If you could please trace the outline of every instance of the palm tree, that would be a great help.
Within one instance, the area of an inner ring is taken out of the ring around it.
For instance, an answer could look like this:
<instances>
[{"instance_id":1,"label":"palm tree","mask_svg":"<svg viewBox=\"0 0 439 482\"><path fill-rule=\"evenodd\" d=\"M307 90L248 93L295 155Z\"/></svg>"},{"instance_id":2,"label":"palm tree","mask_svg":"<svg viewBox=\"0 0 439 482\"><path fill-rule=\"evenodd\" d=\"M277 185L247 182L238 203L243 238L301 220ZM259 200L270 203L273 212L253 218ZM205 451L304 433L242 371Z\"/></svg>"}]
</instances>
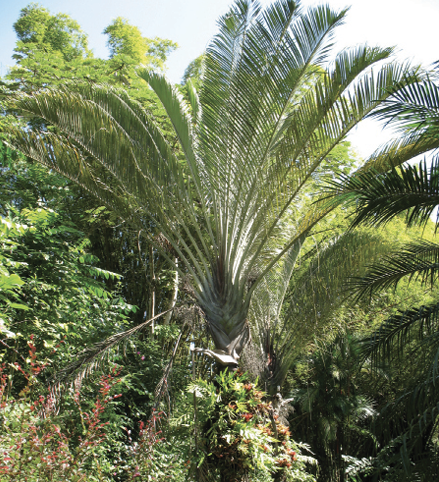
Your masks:
<instances>
[{"instance_id":1,"label":"palm tree","mask_svg":"<svg viewBox=\"0 0 439 482\"><path fill-rule=\"evenodd\" d=\"M299 387L292 391L292 402L296 410L292 420L292 430L304 441L310 444L319 461L319 479L326 482L347 480L346 469L348 464L345 458L356 456L367 432L361 425L374 415L373 403L361 394L360 385L361 358L358 343L348 332L342 331L324 343L318 342L315 350L305 361L307 366L306 381L299 382Z\"/></svg>"},{"instance_id":2,"label":"palm tree","mask_svg":"<svg viewBox=\"0 0 439 482\"><path fill-rule=\"evenodd\" d=\"M439 147L439 85L431 78L405 87L386 101L376 114L400 129L401 137L390 143L374 155L360 172L348 179L345 175L335 186L337 197L336 203L346 201L357 205L353 226L366 224L379 227L401 213L406 213L407 225L426 226L439 204L439 156L436 152ZM377 466L383 458L385 466L389 465L389 456L399 448L404 457L398 461L398 455L393 463L396 467L403 466L406 472L410 473L410 458L426 452L437 426L437 416L439 408L439 392L436 387L439 380L439 302L434 302L425 306L415 306L389 318L364 343L364 353L378 366L384 364L399 365L403 356L410 356L411 366L416 368L408 384L397 398L383 410L381 422L387 433L394 431L389 447L385 447L378 459ZM384 289L395 287L404 279L417 279L427 286L434 287L439 275L439 244L431 241L419 241L410 243L383 257L379 263L369 265L366 275L352 281L358 297L370 296ZM416 165L399 165L417 155L433 150L433 154L429 162L425 159ZM430 464L428 470L438 470Z\"/></svg>"},{"instance_id":3,"label":"palm tree","mask_svg":"<svg viewBox=\"0 0 439 482\"><path fill-rule=\"evenodd\" d=\"M288 264L312 228L329 210L316 205L296 217L293 208L307 182L333 148L365 117L372 113L409 74L408 68L392 62L381 64L392 54L392 49L361 47L340 52L330 63L331 41L336 27L343 23L346 11L335 12L327 6L319 6L305 11L297 1L279 0L264 9L255 0L237 0L229 12L219 20L219 31L206 50L202 87L199 93L188 83L189 106L163 75L148 71L139 71L139 76L147 82L165 108L178 140L178 150L171 147L152 117L122 91L103 85L73 85L15 96L10 107L23 115L44 119L33 129L10 129L10 143L28 156L71 179L125 219L137 225L187 281L193 298L205 317L215 348L210 354L224 365L236 365L249 336L249 309L257 289L272 271ZM172 247L171 254L157 240L156 232ZM378 71L372 72L370 67L379 62Z\"/></svg>"},{"instance_id":4,"label":"palm tree","mask_svg":"<svg viewBox=\"0 0 439 482\"><path fill-rule=\"evenodd\" d=\"M246 349L244 356L244 368L258 378L267 393L271 396L279 399L281 395L278 387L282 387L289 370L301 355L306 346L322 336L324 330L332 320L333 315L347 299L351 291L348 280L365 272L366 264L379 259L393 249L393 245L384 241L382 237L368 231L358 232L351 232L322 239L320 242L304 248L300 246L289 253L280 267L272 269L256 290L249 312L249 320L252 327L252 342ZM289 400L280 400L279 411ZM303 249L298 263L296 263L299 248Z\"/></svg>"}]
</instances>

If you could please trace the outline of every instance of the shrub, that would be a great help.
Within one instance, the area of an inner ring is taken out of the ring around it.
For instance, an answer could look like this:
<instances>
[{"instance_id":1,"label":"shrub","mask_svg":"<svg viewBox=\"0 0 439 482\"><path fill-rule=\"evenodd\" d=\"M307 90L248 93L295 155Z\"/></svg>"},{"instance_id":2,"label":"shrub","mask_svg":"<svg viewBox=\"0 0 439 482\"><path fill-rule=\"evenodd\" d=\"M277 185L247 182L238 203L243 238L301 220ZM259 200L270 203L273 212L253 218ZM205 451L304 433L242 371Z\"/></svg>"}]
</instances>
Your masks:
<instances>
[{"instance_id":1,"label":"shrub","mask_svg":"<svg viewBox=\"0 0 439 482\"><path fill-rule=\"evenodd\" d=\"M139 437L134 442L129 435L124 456L118 458L125 461L119 467L106 458L107 444L111 435L108 430L109 422L103 422L105 413L114 400L122 396L116 392L121 381L119 368L114 366L109 374L101 376L98 382L98 393L90 409L86 411L82 410L79 390L74 395L74 405L76 413L71 413L68 418L56 415L54 399L51 394L36 396L37 378L47 366L37 361L36 349L32 339L28 342L29 356L27 363L20 364L16 362L12 365L16 376L20 374L25 380L25 387L16 398L7 399L6 392L11 375L7 375L7 366L4 362L0 367L0 415L2 423L0 433L0 481L55 482L67 481L72 482L108 482L116 480L135 481L140 476L147 476L154 472L154 449L162 440L156 426L162 414L155 414L147 423L141 422ZM80 423L68 429L69 422L79 418Z\"/></svg>"},{"instance_id":2,"label":"shrub","mask_svg":"<svg viewBox=\"0 0 439 482\"><path fill-rule=\"evenodd\" d=\"M291 440L289 429L279 421L271 403L266 398L265 393L258 389L257 384L251 383L245 373L224 371L217 375L213 384L200 379L189 386L192 401L196 396L197 416L198 420L194 430L198 430L199 450L195 457L198 470L205 465L207 470L220 474L221 479L230 482L238 482L248 477L252 480L270 480L313 481L313 477L306 472L306 463L313 460L300 454L303 446Z\"/></svg>"}]
</instances>

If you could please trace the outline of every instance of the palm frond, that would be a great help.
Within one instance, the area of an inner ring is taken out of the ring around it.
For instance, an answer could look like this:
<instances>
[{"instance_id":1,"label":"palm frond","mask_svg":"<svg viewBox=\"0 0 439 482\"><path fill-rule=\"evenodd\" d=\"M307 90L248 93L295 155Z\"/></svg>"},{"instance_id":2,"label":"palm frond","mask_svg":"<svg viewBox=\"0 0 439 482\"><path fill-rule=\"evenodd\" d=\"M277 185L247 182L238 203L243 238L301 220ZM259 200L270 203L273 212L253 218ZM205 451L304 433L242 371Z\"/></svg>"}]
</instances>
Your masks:
<instances>
[{"instance_id":1,"label":"palm frond","mask_svg":"<svg viewBox=\"0 0 439 482\"><path fill-rule=\"evenodd\" d=\"M418 166L402 166L398 169L394 169L382 175L373 170L361 173L353 177L341 176L341 183L333 183L332 187L337 194L337 203L346 202L351 205L356 205L356 213L352 225L366 224L378 226L385 224L402 212L407 212L407 222L409 226L416 224L425 225L430 218L435 208L439 203L439 156L434 156L430 166L424 159Z\"/></svg>"},{"instance_id":2,"label":"palm frond","mask_svg":"<svg viewBox=\"0 0 439 482\"><path fill-rule=\"evenodd\" d=\"M341 236L325 240L313 250L311 260L298 273L289 292L289 307L285 314L285 330L289 326L295 331L300 331L303 337L315 336L317 328L323 326L335 308L340 306L352 291L348 281L355 275L364 271L367 260L378 259L393 248L390 244L383 242L381 237L369 232L349 232Z\"/></svg>"},{"instance_id":3,"label":"palm frond","mask_svg":"<svg viewBox=\"0 0 439 482\"><path fill-rule=\"evenodd\" d=\"M178 337L176 341L170 358L167 365L164 370L162 377L158 383L154 391L155 399L154 407L157 408L162 399L165 394L168 394L169 399L168 385L171 372L174 360L182 338L184 332L185 326L183 326Z\"/></svg>"},{"instance_id":4,"label":"palm frond","mask_svg":"<svg viewBox=\"0 0 439 482\"><path fill-rule=\"evenodd\" d=\"M128 201L130 213L136 213L135 221L142 222L142 217L150 220L165 236L179 255L186 268L190 270L195 282L207 269L207 261L211 255L200 229L190 230L188 226L199 227L200 219L196 224L191 184L185 183L189 174L175 156L159 129L138 104L130 99L124 92L103 86L75 87L74 91L54 89L29 96L21 95L13 102L15 108L42 118L51 125L55 126L65 132L64 137L50 132L25 133L21 136L16 132L12 132L11 142L25 153L75 180L79 173L83 176L77 181L114 209L115 195ZM184 238L189 238L191 248L185 243Z\"/></svg>"},{"instance_id":5,"label":"palm frond","mask_svg":"<svg viewBox=\"0 0 439 482\"><path fill-rule=\"evenodd\" d=\"M192 121L195 127L198 125L201 119L202 113L202 106L201 106L198 94L192 81L188 80L185 85L186 85L188 96L192 111Z\"/></svg>"},{"instance_id":6,"label":"palm frond","mask_svg":"<svg viewBox=\"0 0 439 482\"><path fill-rule=\"evenodd\" d=\"M402 474L409 475L413 473L413 463L425 456L426 447L430 446L437 426L437 419L439 411L439 395L433 380L425 380L412 389L408 389L399 397L385 406L375 421L375 432L386 432L390 426L400 434L391 440L389 444L381 449L373 465L378 468L388 467L390 465Z\"/></svg>"},{"instance_id":7,"label":"palm frond","mask_svg":"<svg viewBox=\"0 0 439 482\"><path fill-rule=\"evenodd\" d=\"M280 386L300 348L315 337L319 330L323 328L333 312L349 294L348 279L363 269L366 260L377 258L390 250L391 246L383 243L381 238L373 234L350 232L342 236L322 242L310 255L310 261L293 271L301 244L295 246L284 261L271 276L259 286L252 301L249 314L252 325L253 340L260 349L264 350L271 373L270 378L267 382L270 388ZM285 291L289 283L289 292Z\"/></svg>"},{"instance_id":8,"label":"palm frond","mask_svg":"<svg viewBox=\"0 0 439 482\"><path fill-rule=\"evenodd\" d=\"M357 299L366 295L370 296L378 291L386 289L391 287L396 288L399 282L406 277L409 281L420 278L421 282L430 284L432 286L437 280L439 273L439 244L427 241L422 241L405 245L395 253L382 257L377 264L369 265L365 276L361 277L356 277L351 280L350 287L356 293Z\"/></svg>"},{"instance_id":9,"label":"palm frond","mask_svg":"<svg viewBox=\"0 0 439 482\"><path fill-rule=\"evenodd\" d=\"M374 152L359 172L363 172L372 169L380 172L384 172L405 162L419 155L439 148L439 87L421 71L412 74L412 79L395 85L392 95L385 99L381 105L371 113L369 117L376 117L385 121L389 125L396 128L400 137L386 144Z\"/></svg>"},{"instance_id":10,"label":"palm frond","mask_svg":"<svg viewBox=\"0 0 439 482\"><path fill-rule=\"evenodd\" d=\"M365 357L370 357L375 365L386 360L390 360L396 349L396 353L401 355L410 349L412 340L431 340L429 337L439 331L439 303L435 303L427 306L423 306L405 311L391 317L382 324L377 331L373 332L369 337L362 340L362 350Z\"/></svg>"},{"instance_id":11,"label":"palm frond","mask_svg":"<svg viewBox=\"0 0 439 482\"><path fill-rule=\"evenodd\" d=\"M80 381L91 373L94 369L100 365L111 349L118 345L123 341L149 326L154 321L172 310L168 310L163 312L148 320L126 331L113 335L102 341L96 343L92 346L88 347L76 356L75 360L57 372L53 379L56 386L72 378L76 381Z\"/></svg>"},{"instance_id":12,"label":"palm frond","mask_svg":"<svg viewBox=\"0 0 439 482\"><path fill-rule=\"evenodd\" d=\"M373 117L383 120L402 131L408 131L421 133L427 137L438 137L439 133L439 86L434 83L432 79L425 78L422 83L418 82L403 86L399 89L374 112Z\"/></svg>"},{"instance_id":13,"label":"palm frond","mask_svg":"<svg viewBox=\"0 0 439 482\"><path fill-rule=\"evenodd\" d=\"M388 171L393 168L400 166L404 163L418 156L439 148L439 137L435 137L419 135L417 132L409 132L387 143L382 147L378 148L358 171L358 174L374 170L380 174Z\"/></svg>"}]
</instances>

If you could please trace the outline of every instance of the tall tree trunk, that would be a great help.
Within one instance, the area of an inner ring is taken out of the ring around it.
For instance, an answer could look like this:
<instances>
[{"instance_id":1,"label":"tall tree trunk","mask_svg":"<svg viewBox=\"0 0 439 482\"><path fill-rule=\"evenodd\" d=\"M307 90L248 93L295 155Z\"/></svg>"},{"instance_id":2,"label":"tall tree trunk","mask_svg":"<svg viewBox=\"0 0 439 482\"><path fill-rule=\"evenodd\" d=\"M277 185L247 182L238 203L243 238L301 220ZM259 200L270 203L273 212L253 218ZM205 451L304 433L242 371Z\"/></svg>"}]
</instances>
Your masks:
<instances>
[{"instance_id":1,"label":"tall tree trunk","mask_svg":"<svg viewBox=\"0 0 439 482\"><path fill-rule=\"evenodd\" d=\"M153 247L154 246L150 245L149 255L150 267L151 290L149 309L149 318L147 319L152 319L155 315L155 281L154 258L154 252ZM154 320L151 324L151 334L154 335L155 325Z\"/></svg>"},{"instance_id":2,"label":"tall tree trunk","mask_svg":"<svg viewBox=\"0 0 439 482\"><path fill-rule=\"evenodd\" d=\"M170 300L169 305L167 309L171 310L175 307L178 296L178 288L179 280L178 271L176 270L175 272L173 284L173 291ZM164 325L169 325L172 315L173 311L169 311L166 315L164 319ZM176 266L178 266L178 260L176 257L174 260Z\"/></svg>"}]
</instances>

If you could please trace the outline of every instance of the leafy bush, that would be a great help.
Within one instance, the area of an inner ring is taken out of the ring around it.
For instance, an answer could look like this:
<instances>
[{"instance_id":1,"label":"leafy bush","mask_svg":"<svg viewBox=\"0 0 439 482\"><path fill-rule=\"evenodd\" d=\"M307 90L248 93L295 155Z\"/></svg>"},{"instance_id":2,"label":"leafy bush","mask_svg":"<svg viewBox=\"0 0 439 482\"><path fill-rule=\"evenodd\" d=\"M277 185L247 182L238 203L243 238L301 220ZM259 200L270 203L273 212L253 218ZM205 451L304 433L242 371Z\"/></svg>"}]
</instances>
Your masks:
<instances>
[{"instance_id":1,"label":"leafy bush","mask_svg":"<svg viewBox=\"0 0 439 482\"><path fill-rule=\"evenodd\" d=\"M120 368L114 366L109 374L101 376L98 383L98 393L90 409L83 411L79 390L74 393L74 403L75 413L69 413L69 417L58 415L54 398L51 391L47 394L37 396L38 390L36 389L38 377L46 368L46 364L38 361L33 338L28 343L28 358L21 357L24 363L15 362L12 366L15 379L19 375L26 380L25 387L16 398L7 398L7 387L12 381L11 375L7 373L7 363L0 364L0 417L1 421L0 438L0 481L55 482L67 481L71 482L90 481L108 482L116 480L132 481L137 480L164 480L154 476L161 472L154 455L156 447L164 442L157 427L162 414L154 414L147 423L141 422L138 437L134 440L128 433L126 439L127 443L114 446L115 451L124 453L107 455L109 442L114 444L113 427L107 419L109 409L122 394L114 392L119 391L121 382ZM71 420L81 420L72 426Z\"/></svg>"},{"instance_id":2,"label":"leafy bush","mask_svg":"<svg viewBox=\"0 0 439 482\"><path fill-rule=\"evenodd\" d=\"M198 439L198 449L195 455L196 470L203 470L220 476L222 481L237 482L247 477L254 481L258 480L313 481L314 479L306 470L306 462L313 462L312 458L301 455L301 449L307 447L290 440L290 430L280 422L271 402L266 400L264 392L258 389L256 384L250 383L246 374L239 372L221 371L212 382L198 380L189 386L190 399L196 408L197 420L191 427Z\"/></svg>"}]
</instances>

